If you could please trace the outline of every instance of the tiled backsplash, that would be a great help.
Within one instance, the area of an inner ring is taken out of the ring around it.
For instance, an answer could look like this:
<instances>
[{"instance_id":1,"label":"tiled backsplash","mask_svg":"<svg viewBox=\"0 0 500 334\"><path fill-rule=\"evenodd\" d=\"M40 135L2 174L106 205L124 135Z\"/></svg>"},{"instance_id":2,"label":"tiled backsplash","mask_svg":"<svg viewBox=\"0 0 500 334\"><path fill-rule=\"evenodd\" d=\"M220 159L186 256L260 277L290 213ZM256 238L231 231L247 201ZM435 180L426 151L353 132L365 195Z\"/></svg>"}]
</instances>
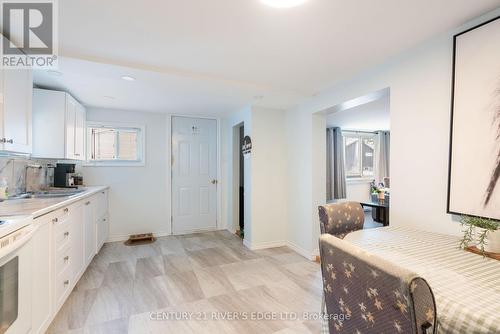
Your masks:
<instances>
[{"instance_id":1,"label":"tiled backsplash","mask_svg":"<svg viewBox=\"0 0 500 334\"><path fill-rule=\"evenodd\" d=\"M53 160L31 159L20 157L0 157L0 182L3 177L7 177L10 196L22 193L26 191L39 191L45 189L53 184L53 178L54 168L47 168L51 165L54 166L57 161ZM30 165L39 165L43 168L26 168Z\"/></svg>"}]
</instances>

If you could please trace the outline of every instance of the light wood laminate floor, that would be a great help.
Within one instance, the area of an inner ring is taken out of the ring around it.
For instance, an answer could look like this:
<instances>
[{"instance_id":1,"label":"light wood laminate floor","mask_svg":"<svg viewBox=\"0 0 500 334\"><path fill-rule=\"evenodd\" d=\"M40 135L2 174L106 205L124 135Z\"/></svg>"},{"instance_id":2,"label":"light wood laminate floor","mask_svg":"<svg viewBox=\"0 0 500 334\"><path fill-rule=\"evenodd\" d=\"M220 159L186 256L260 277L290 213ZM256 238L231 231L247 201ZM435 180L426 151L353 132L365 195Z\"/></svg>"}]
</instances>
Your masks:
<instances>
[{"instance_id":1,"label":"light wood laminate floor","mask_svg":"<svg viewBox=\"0 0 500 334\"><path fill-rule=\"evenodd\" d=\"M320 333L320 321L312 318L318 315L321 303L321 275L319 265L306 259L285 247L256 251L246 249L239 238L225 231L159 238L154 244L130 247L117 243L106 244L92 262L49 328L48 333L90 333L94 334L131 333L281 333ZM263 316L275 317L279 319L243 319Z\"/></svg>"}]
</instances>

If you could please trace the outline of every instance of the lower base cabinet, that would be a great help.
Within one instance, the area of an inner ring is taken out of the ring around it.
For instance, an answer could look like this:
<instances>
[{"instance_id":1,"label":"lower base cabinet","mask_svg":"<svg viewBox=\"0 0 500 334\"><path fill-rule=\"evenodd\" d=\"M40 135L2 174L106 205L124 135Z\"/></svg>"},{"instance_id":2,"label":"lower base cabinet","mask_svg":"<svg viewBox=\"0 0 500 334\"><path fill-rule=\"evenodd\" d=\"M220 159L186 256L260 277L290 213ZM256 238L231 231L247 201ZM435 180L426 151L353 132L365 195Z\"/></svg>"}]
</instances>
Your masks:
<instances>
[{"instance_id":1,"label":"lower base cabinet","mask_svg":"<svg viewBox=\"0 0 500 334\"><path fill-rule=\"evenodd\" d=\"M36 233L33 237L33 247L34 251L33 258L32 303L32 333L43 333L50 323L52 313L51 304L51 274L50 270L51 248L51 218L40 218L38 222L38 229Z\"/></svg>"},{"instance_id":2,"label":"lower base cabinet","mask_svg":"<svg viewBox=\"0 0 500 334\"><path fill-rule=\"evenodd\" d=\"M97 249L100 250L107 239L108 238L109 230L109 220L107 215L96 220L97 242Z\"/></svg>"},{"instance_id":3,"label":"lower base cabinet","mask_svg":"<svg viewBox=\"0 0 500 334\"><path fill-rule=\"evenodd\" d=\"M109 228L109 221L107 212L108 204L99 202L105 199L107 202L107 192L104 191L43 216L35 219L34 222L39 228L33 237L34 251L32 290L32 328L31 333L44 333L96 254L108 238ZM98 218L96 207L105 215Z\"/></svg>"}]
</instances>

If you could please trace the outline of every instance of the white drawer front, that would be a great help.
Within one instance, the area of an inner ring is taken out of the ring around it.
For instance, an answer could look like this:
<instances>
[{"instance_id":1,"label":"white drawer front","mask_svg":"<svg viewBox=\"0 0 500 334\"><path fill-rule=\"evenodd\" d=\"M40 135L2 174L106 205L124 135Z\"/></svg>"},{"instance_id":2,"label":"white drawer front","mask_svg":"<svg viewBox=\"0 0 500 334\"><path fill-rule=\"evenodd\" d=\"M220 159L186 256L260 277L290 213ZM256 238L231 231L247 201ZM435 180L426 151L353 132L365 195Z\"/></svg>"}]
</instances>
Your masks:
<instances>
[{"instance_id":1,"label":"white drawer front","mask_svg":"<svg viewBox=\"0 0 500 334\"><path fill-rule=\"evenodd\" d=\"M70 267L73 261L74 261L72 248L69 246L71 246L68 242L67 246L62 248L57 251L56 250L55 268L56 272L56 276L60 275L63 272L69 267Z\"/></svg>"},{"instance_id":2,"label":"white drawer front","mask_svg":"<svg viewBox=\"0 0 500 334\"><path fill-rule=\"evenodd\" d=\"M55 289L55 295L56 307L59 308L64 301L71 290L70 290L73 283L72 273L71 266L68 266L63 272L56 276Z\"/></svg>"},{"instance_id":3,"label":"white drawer front","mask_svg":"<svg viewBox=\"0 0 500 334\"><path fill-rule=\"evenodd\" d=\"M70 244L74 230L72 222L69 220L65 220L61 222L58 222L54 230L54 236L55 248L56 252L64 248L69 244Z\"/></svg>"}]
</instances>

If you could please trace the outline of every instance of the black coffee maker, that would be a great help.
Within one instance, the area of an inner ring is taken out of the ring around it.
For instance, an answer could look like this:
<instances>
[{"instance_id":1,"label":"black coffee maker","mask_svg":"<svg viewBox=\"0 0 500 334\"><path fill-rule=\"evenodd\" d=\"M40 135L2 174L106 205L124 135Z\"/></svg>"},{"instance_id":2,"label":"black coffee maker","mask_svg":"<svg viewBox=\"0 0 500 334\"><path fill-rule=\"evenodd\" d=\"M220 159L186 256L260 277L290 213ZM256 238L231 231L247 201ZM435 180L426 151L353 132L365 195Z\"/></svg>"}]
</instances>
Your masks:
<instances>
[{"instance_id":1,"label":"black coffee maker","mask_svg":"<svg viewBox=\"0 0 500 334\"><path fill-rule=\"evenodd\" d=\"M54 172L54 187L67 188L78 188L75 184L75 164L57 163Z\"/></svg>"}]
</instances>

